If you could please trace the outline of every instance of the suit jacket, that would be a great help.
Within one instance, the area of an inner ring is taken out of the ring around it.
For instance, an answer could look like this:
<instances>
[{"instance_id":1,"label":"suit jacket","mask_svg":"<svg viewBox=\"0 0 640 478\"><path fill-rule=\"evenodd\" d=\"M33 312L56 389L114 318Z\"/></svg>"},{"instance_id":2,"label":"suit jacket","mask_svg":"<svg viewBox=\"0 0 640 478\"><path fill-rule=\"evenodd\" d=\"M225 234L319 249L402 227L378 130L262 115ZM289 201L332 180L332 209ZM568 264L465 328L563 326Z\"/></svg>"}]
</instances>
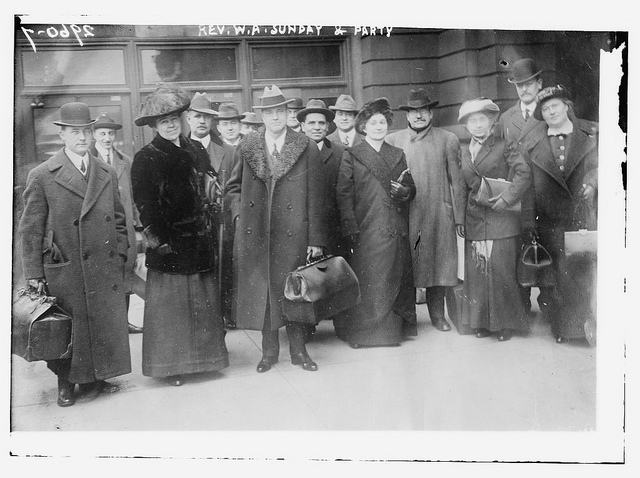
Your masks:
<instances>
[{"instance_id":1,"label":"suit jacket","mask_svg":"<svg viewBox=\"0 0 640 478\"><path fill-rule=\"evenodd\" d=\"M495 211L490 208L478 204L475 199L483 176L493 178L501 178L514 182L501 197L510 205L514 205L523 195L531 183L530 170L517 149L508 147L506 140L490 135L484 142L473 163L468 145L462 148L462 172L465 182L464 195L466 199L465 220L465 240L479 240L500 239L516 236L521 233L520 218L520 213L508 211Z\"/></svg>"},{"instance_id":2,"label":"suit jacket","mask_svg":"<svg viewBox=\"0 0 640 478\"><path fill-rule=\"evenodd\" d=\"M497 136L507 140L510 143L519 143L540 121L532 116L525 122L520 106L520 100L516 104L507 110L501 115L495 132L493 133Z\"/></svg>"},{"instance_id":3,"label":"suit jacket","mask_svg":"<svg viewBox=\"0 0 640 478\"><path fill-rule=\"evenodd\" d=\"M68 380L74 383L87 383L129 373L131 369L123 271L124 261L127 257L127 234L125 213L119 198L116 171L89 153L88 170L85 179L62 149L51 158L30 171L23 196L24 208L19 227L25 279L44 278L48 285L48 291L72 317L73 350Z\"/></svg>"},{"instance_id":4,"label":"suit jacket","mask_svg":"<svg viewBox=\"0 0 640 478\"><path fill-rule=\"evenodd\" d=\"M328 231L327 253L335 255L345 255L347 251L347 245L342 235L341 230L340 216L336 199L336 189L339 170L343 155L346 147L339 143L335 143L325 138L323 141L323 147L320 151L320 157L324 166L326 181L326 204Z\"/></svg>"},{"instance_id":5,"label":"suit jacket","mask_svg":"<svg viewBox=\"0 0 640 478\"><path fill-rule=\"evenodd\" d=\"M326 139L335 143L338 143L343 145L344 146L340 138L339 134L339 130L335 129L337 130L330 134L329 134ZM353 144L348 147L353 147L359 144L364 139L364 135L360 133L356 132L354 137Z\"/></svg>"}]
</instances>

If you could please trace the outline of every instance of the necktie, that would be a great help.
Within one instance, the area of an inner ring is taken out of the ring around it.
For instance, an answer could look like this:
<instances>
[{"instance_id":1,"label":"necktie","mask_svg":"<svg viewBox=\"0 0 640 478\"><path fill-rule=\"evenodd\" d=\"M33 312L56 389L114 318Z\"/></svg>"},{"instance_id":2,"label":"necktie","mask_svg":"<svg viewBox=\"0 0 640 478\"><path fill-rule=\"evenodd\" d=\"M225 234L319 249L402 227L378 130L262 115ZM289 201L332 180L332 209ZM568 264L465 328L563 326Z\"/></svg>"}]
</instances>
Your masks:
<instances>
[{"instance_id":1,"label":"necktie","mask_svg":"<svg viewBox=\"0 0 640 478\"><path fill-rule=\"evenodd\" d=\"M276 145L274 143L274 146L272 154L272 158L275 160L279 160L279 153Z\"/></svg>"},{"instance_id":2,"label":"necktie","mask_svg":"<svg viewBox=\"0 0 640 478\"><path fill-rule=\"evenodd\" d=\"M347 136L344 136L343 143L345 146L349 146L349 140Z\"/></svg>"},{"instance_id":3,"label":"necktie","mask_svg":"<svg viewBox=\"0 0 640 478\"><path fill-rule=\"evenodd\" d=\"M530 113L528 109L525 110L525 114L524 117L526 123L530 117Z\"/></svg>"},{"instance_id":4,"label":"necktie","mask_svg":"<svg viewBox=\"0 0 640 478\"><path fill-rule=\"evenodd\" d=\"M86 175L86 168L84 160L81 160L80 170L84 176L85 173Z\"/></svg>"},{"instance_id":5,"label":"necktie","mask_svg":"<svg viewBox=\"0 0 640 478\"><path fill-rule=\"evenodd\" d=\"M109 165L113 164L111 162L111 155L109 150L107 153L107 164Z\"/></svg>"}]
</instances>

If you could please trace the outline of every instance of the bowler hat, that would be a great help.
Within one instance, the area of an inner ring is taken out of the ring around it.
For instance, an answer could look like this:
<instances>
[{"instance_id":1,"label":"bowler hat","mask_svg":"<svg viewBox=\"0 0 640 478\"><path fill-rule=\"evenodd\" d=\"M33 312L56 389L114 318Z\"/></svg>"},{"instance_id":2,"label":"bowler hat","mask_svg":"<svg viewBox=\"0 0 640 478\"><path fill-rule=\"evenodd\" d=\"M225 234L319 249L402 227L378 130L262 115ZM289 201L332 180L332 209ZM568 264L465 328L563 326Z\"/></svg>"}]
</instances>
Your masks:
<instances>
[{"instance_id":1,"label":"bowler hat","mask_svg":"<svg viewBox=\"0 0 640 478\"><path fill-rule=\"evenodd\" d=\"M87 104L80 102L70 102L61 106L60 111L60 121L54 121L54 124L60 126L76 126L80 127L92 125L97 120L91 120L89 108Z\"/></svg>"},{"instance_id":2,"label":"bowler hat","mask_svg":"<svg viewBox=\"0 0 640 478\"><path fill-rule=\"evenodd\" d=\"M549 100L556 98L560 99L564 101L570 101L570 95L568 90L562 85L557 85L542 89L536 96L536 107L533 114L537 120L542 121L542 115L541 110L544 103Z\"/></svg>"},{"instance_id":3,"label":"bowler hat","mask_svg":"<svg viewBox=\"0 0 640 478\"><path fill-rule=\"evenodd\" d=\"M302 98L297 96L293 97L290 98L294 100L294 101L288 104L286 108L293 110L299 110L304 108Z\"/></svg>"},{"instance_id":4,"label":"bowler hat","mask_svg":"<svg viewBox=\"0 0 640 478\"><path fill-rule=\"evenodd\" d=\"M391 126L393 112L387 98L382 97L369 101L371 102L366 103L356 116L355 123L356 131L363 132L364 124L372 117L376 114L383 114L387 120L388 125Z\"/></svg>"},{"instance_id":5,"label":"bowler hat","mask_svg":"<svg viewBox=\"0 0 640 478\"><path fill-rule=\"evenodd\" d=\"M524 83L538 77L544 70L539 70L534 60L530 58L524 58L514 62L512 66L511 73L512 77L508 78L508 82L515 84Z\"/></svg>"},{"instance_id":6,"label":"bowler hat","mask_svg":"<svg viewBox=\"0 0 640 478\"><path fill-rule=\"evenodd\" d=\"M265 123L262 120L256 113L252 112L245 112L242 114L246 117L240 121L244 124L255 125L261 125Z\"/></svg>"},{"instance_id":7,"label":"bowler hat","mask_svg":"<svg viewBox=\"0 0 640 478\"><path fill-rule=\"evenodd\" d=\"M400 110L409 111L413 109L427 108L431 108L437 105L440 101L431 101L428 96L426 91L422 88L416 90L410 90L406 106L405 104L398 107Z\"/></svg>"},{"instance_id":8,"label":"bowler hat","mask_svg":"<svg viewBox=\"0 0 640 478\"><path fill-rule=\"evenodd\" d=\"M292 103L296 100L294 98L286 99L280 89L276 85L272 85L272 87L265 87L263 95L260 98L260 105L254 106L253 105L253 109L263 109L272 108L283 105L287 105Z\"/></svg>"},{"instance_id":9,"label":"bowler hat","mask_svg":"<svg viewBox=\"0 0 640 478\"><path fill-rule=\"evenodd\" d=\"M216 117L217 120L230 120L235 119L239 120L243 119L246 115L240 113L235 103L224 103L220 105L218 113Z\"/></svg>"},{"instance_id":10,"label":"bowler hat","mask_svg":"<svg viewBox=\"0 0 640 478\"><path fill-rule=\"evenodd\" d=\"M487 98L483 97L477 98L463 102L459 111L458 122L463 123L465 122L467 117L472 114L483 112L496 117L500 112L499 107L494 102Z\"/></svg>"},{"instance_id":11,"label":"bowler hat","mask_svg":"<svg viewBox=\"0 0 640 478\"><path fill-rule=\"evenodd\" d=\"M102 112L97 118L93 126L94 130L101 128L105 128L109 129L118 130L122 128L122 125L115 122L113 118L106 112Z\"/></svg>"},{"instance_id":12,"label":"bowler hat","mask_svg":"<svg viewBox=\"0 0 640 478\"><path fill-rule=\"evenodd\" d=\"M326 104L322 100L318 99L310 99L307 104L305 108L300 110L297 114L296 117L299 122L303 122L308 114L313 113L319 113L325 115L326 120L330 122L335 118L335 113L330 110L326 108Z\"/></svg>"},{"instance_id":13,"label":"bowler hat","mask_svg":"<svg viewBox=\"0 0 640 478\"><path fill-rule=\"evenodd\" d=\"M209 99L205 93L196 92L193 97L189 106L189 110L192 110L203 114L214 115L218 115L218 112L211 108L211 103Z\"/></svg>"},{"instance_id":14,"label":"bowler hat","mask_svg":"<svg viewBox=\"0 0 640 478\"><path fill-rule=\"evenodd\" d=\"M360 109L357 107L355 102L351 96L346 94L341 94L336 101L335 105L329 107L330 110L339 111L343 111L357 113Z\"/></svg>"},{"instance_id":15,"label":"bowler hat","mask_svg":"<svg viewBox=\"0 0 640 478\"><path fill-rule=\"evenodd\" d=\"M133 122L138 126L148 125L150 121L154 121L158 118L172 114L179 114L187 110L189 106L191 98L190 94L179 85L174 83L162 83L155 90L144 98L140 106L140 114Z\"/></svg>"}]
</instances>

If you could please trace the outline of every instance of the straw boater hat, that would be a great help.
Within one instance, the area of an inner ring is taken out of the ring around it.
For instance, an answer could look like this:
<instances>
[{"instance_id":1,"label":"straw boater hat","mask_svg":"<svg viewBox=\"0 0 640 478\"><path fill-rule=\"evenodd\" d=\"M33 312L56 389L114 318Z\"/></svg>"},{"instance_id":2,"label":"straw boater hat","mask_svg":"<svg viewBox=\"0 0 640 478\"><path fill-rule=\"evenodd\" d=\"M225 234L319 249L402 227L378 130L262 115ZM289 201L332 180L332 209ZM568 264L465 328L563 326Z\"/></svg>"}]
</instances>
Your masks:
<instances>
[{"instance_id":1,"label":"straw boater hat","mask_svg":"<svg viewBox=\"0 0 640 478\"><path fill-rule=\"evenodd\" d=\"M494 102L487 98L481 97L463 102L460 108L458 118L458 122L465 123L468 116L474 113L482 112L496 118L499 115L500 111L499 107Z\"/></svg>"},{"instance_id":2,"label":"straw boater hat","mask_svg":"<svg viewBox=\"0 0 640 478\"><path fill-rule=\"evenodd\" d=\"M293 110L299 110L304 108L302 98L297 96L296 97L292 97L293 101L287 105L287 108Z\"/></svg>"},{"instance_id":3,"label":"straw boater hat","mask_svg":"<svg viewBox=\"0 0 640 478\"><path fill-rule=\"evenodd\" d=\"M265 109L272 108L283 105L288 105L295 101L295 98L286 99L279 88L275 85L272 85L272 87L265 87L264 93L260 98L260 105L254 106L253 105L253 109Z\"/></svg>"},{"instance_id":4,"label":"straw boater hat","mask_svg":"<svg viewBox=\"0 0 640 478\"><path fill-rule=\"evenodd\" d=\"M211 108L211 103L209 99L205 93L196 92L193 97L189 106L188 110L192 110L200 113L214 116L218 115L218 112Z\"/></svg>"},{"instance_id":5,"label":"straw boater hat","mask_svg":"<svg viewBox=\"0 0 640 478\"><path fill-rule=\"evenodd\" d=\"M341 111L357 113L361 110L357 107L355 102L351 96L345 94L341 94L338 98L334 106L329 106L329 109L335 111Z\"/></svg>"},{"instance_id":6,"label":"straw boater hat","mask_svg":"<svg viewBox=\"0 0 640 478\"><path fill-rule=\"evenodd\" d=\"M190 104L191 96L187 91L180 86L174 83L165 83L160 85L151 93L144 98L140 106L140 114L133 122L138 126L142 126L147 125L158 118L172 114L179 114L187 110Z\"/></svg>"},{"instance_id":7,"label":"straw boater hat","mask_svg":"<svg viewBox=\"0 0 640 478\"><path fill-rule=\"evenodd\" d=\"M357 131L362 133L364 125L368 120L376 114L383 114L387 120L389 126L391 126L393 112L387 98L382 97L366 103L358 113L355 119L355 126Z\"/></svg>"},{"instance_id":8,"label":"straw boater hat","mask_svg":"<svg viewBox=\"0 0 640 478\"><path fill-rule=\"evenodd\" d=\"M224 103L220 105L216 118L218 120L230 120L234 119L241 120L246 116L240 113L235 103Z\"/></svg>"},{"instance_id":9,"label":"straw boater hat","mask_svg":"<svg viewBox=\"0 0 640 478\"><path fill-rule=\"evenodd\" d=\"M543 89L537 94L536 99L536 107L534 111L534 116L537 120L542 121L542 115L541 111L543 104L549 100L557 98L568 104L567 102L571 100L569 92L563 85L555 85L557 86L548 87Z\"/></svg>"},{"instance_id":10,"label":"straw boater hat","mask_svg":"<svg viewBox=\"0 0 640 478\"><path fill-rule=\"evenodd\" d=\"M93 125L93 129L95 130L100 128L104 128L116 130L120 130L122 127L122 125L115 122L113 118L106 112L102 112L97 118L95 123Z\"/></svg>"},{"instance_id":11,"label":"straw boater hat","mask_svg":"<svg viewBox=\"0 0 640 478\"><path fill-rule=\"evenodd\" d=\"M87 104L80 102L71 102L61 106L60 111L60 120L52 122L56 125L63 126L82 127L92 125L97 121L90 118L90 111Z\"/></svg>"},{"instance_id":12,"label":"straw boater hat","mask_svg":"<svg viewBox=\"0 0 640 478\"><path fill-rule=\"evenodd\" d=\"M399 106L398 109L405 111L409 111L414 109L427 108L431 108L439 104L439 101L431 101L428 96L426 91L422 88L416 90L410 90L407 102L407 104Z\"/></svg>"},{"instance_id":13,"label":"straw boater hat","mask_svg":"<svg viewBox=\"0 0 640 478\"><path fill-rule=\"evenodd\" d=\"M326 104L322 100L316 99L310 99L305 108L300 110L297 114L296 117L299 122L305 121L306 116L311 113L319 113L324 115L327 121L332 121L335 116L334 112L326 108Z\"/></svg>"},{"instance_id":14,"label":"straw boater hat","mask_svg":"<svg viewBox=\"0 0 640 478\"><path fill-rule=\"evenodd\" d=\"M251 125L261 125L265 123L262 120L256 113L252 112L244 112L243 114L245 117L241 121L241 123Z\"/></svg>"},{"instance_id":15,"label":"straw boater hat","mask_svg":"<svg viewBox=\"0 0 640 478\"><path fill-rule=\"evenodd\" d=\"M530 58L524 58L514 62L511 71L511 77L507 79L510 83L517 84L524 83L538 77L543 71L538 68L534 60Z\"/></svg>"}]
</instances>

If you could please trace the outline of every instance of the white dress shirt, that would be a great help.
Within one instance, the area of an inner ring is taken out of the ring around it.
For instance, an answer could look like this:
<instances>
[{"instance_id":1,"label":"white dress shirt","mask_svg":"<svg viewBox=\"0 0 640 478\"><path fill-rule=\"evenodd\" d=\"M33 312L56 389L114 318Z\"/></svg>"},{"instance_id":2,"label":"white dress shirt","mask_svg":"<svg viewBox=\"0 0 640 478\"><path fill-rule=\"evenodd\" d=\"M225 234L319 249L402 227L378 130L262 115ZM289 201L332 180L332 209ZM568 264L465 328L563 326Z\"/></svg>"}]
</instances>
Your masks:
<instances>
[{"instance_id":1,"label":"white dress shirt","mask_svg":"<svg viewBox=\"0 0 640 478\"><path fill-rule=\"evenodd\" d=\"M81 156L65 148L65 153L67 156L82 175L85 176L88 170L88 154ZM82 172L82 166L83 162L85 167L85 172Z\"/></svg>"}]
</instances>

